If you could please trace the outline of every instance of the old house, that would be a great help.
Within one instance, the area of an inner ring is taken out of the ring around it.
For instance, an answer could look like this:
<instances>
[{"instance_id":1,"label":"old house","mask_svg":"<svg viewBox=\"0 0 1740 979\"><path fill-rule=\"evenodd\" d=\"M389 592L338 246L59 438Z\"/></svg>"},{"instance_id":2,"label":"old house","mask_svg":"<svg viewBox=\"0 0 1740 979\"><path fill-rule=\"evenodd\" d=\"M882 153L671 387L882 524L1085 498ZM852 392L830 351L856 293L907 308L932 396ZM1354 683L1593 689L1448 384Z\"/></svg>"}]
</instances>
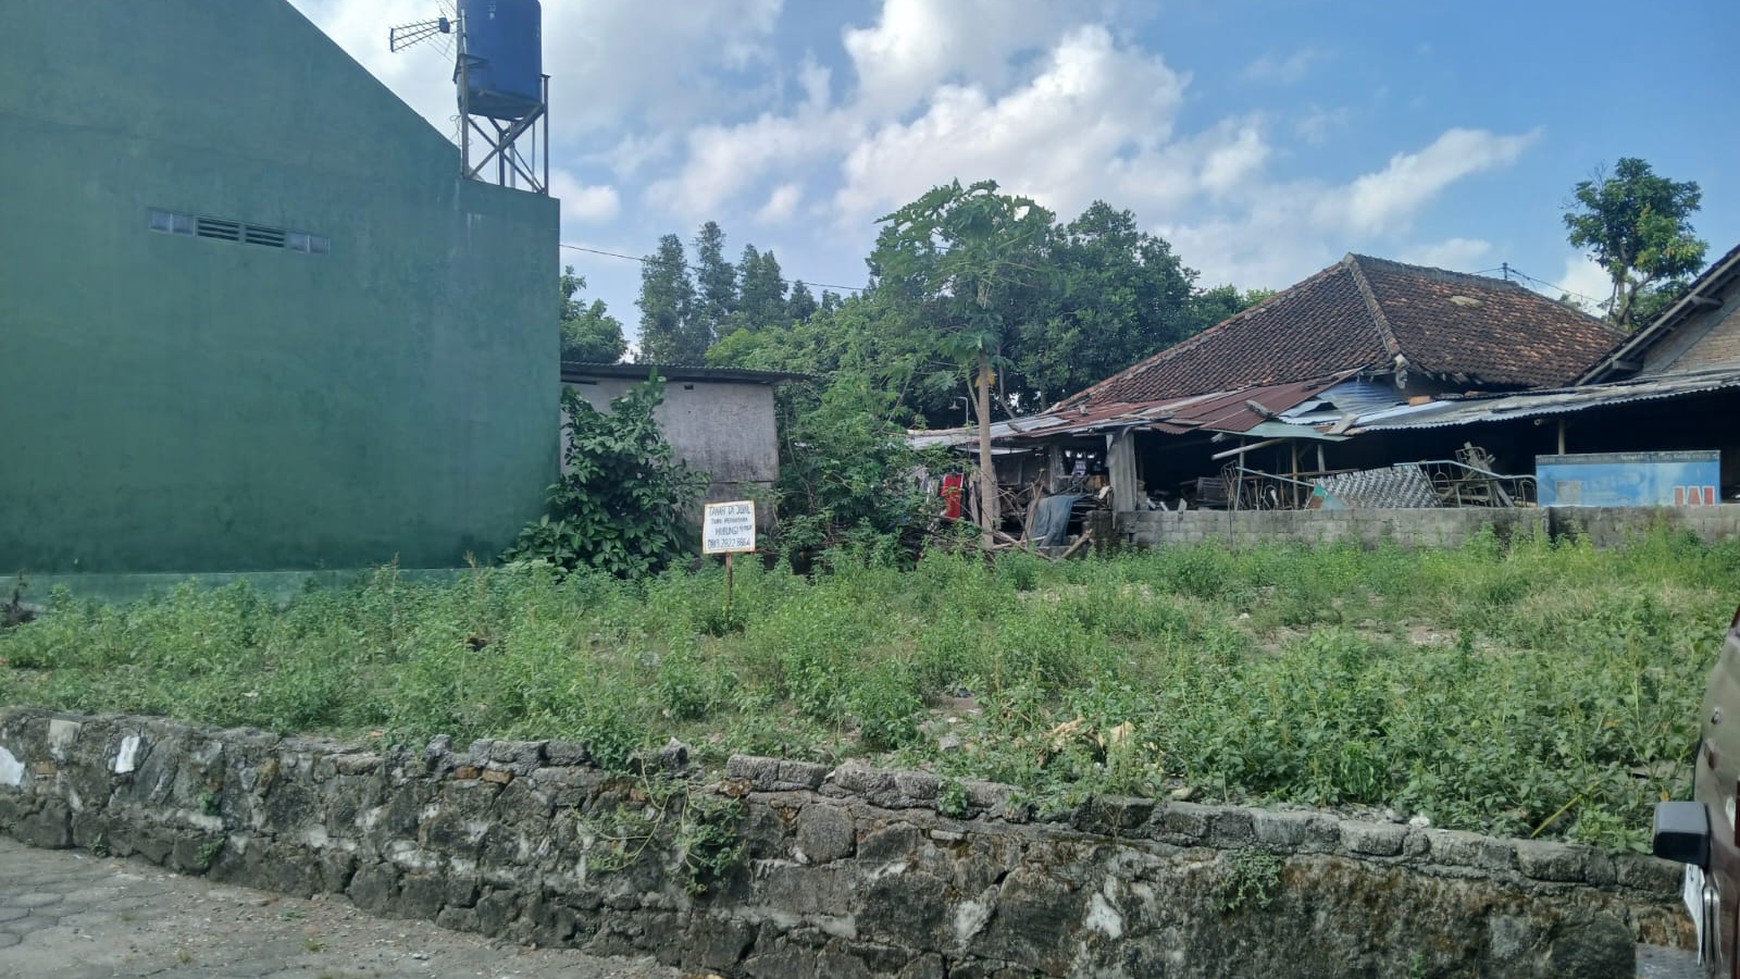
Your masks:
<instances>
[{"instance_id":1,"label":"old house","mask_svg":"<svg viewBox=\"0 0 1740 979\"><path fill-rule=\"evenodd\" d=\"M1101 450L1118 511L1177 506L1283 507L1308 505L1314 481L1326 475L1386 464L1396 458L1439 459L1453 465L1461 442L1455 433L1421 430L1403 438L1354 438L1358 422L1453 397L1565 386L1587 373L1624 336L1608 325L1513 282L1351 255L1268 300L1058 403L1042 415L1014 421L1005 443L1042 446L1058 463L1070 453ZM1522 465L1532 449L1498 446L1477 457L1484 465Z\"/></svg>"},{"instance_id":2,"label":"old house","mask_svg":"<svg viewBox=\"0 0 1740 979\"><path fill-rule=\"evenodd\" d=\"M1740 499L1740 435L1731 422L1740 415L1740 246L1711 265L1674 305L1637 333L1624 338L1579 375L1573 384L1508 394L1435 399L1432 403L1362 415L1348 431L1365 439L1410 440L1434 431L1540 454L1719 454L1719 487L1706 487L1696 503Z\"/></svg>"},{"instance_id":3,"label":"old house","mask_svg":"<svg viewBox=\"0 0 1740 979\"><path fill-rule=\"evenodd\" d=\"M779 459L774 394L777 385L800 379L803 375L781 372L719 368L563 362L560 381L598 410L608 410L610 402L655 373L665 381L664 401L654 414L677 459L710 475L706 501L765 498L779 478ZM758 516L766 526L772 514L771 506L759 508ZM566 428L563 424L563 448L566 455Z\"/></svg>"}]
</instances>

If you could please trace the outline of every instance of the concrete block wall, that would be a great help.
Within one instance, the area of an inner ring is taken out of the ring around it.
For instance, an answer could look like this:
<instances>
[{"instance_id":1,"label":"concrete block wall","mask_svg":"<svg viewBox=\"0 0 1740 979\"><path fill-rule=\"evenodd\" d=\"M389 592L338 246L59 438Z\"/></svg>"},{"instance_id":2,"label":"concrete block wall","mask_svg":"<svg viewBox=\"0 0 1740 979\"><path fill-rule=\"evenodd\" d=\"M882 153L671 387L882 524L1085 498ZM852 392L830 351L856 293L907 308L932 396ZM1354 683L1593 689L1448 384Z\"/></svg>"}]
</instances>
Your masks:
<instances>
[{"instance_id":1,"label":"concrete block wall","mask_svg":"<svg viewBox=\"0 0 1740 979\"><path fill-rule=\"evenodd\" d=\"M1740 504L1676 508L1420 509L1134 512L1117 514L1115 529L1105 527L1103 516L1095 539L1112 539L1129 546L1156 547L1214 541L1233 546L1276 541L1293 541L1316 545L1349 542L1372 548L1387 542L1413 547L1456 547L1491 526L1501 538L1534 534L1585 534L1599 547L1618 546L1661 525L1681 528L1708 542L1740 536Z\"/></svg>"},{"instance_id":2,"label":"concrete block wall","mask_svg":"<svg viewBox=\"0 0 1740 979\"><path fill-rule=\"evenodd\" d=\"M1598 547L1620 546L1642 534L1663 526L1684 530L1709 543L1740 536L1740 503L1713 506L1642 508L1563 507L1551 510L1551 529L1555 536L1585 535Z\"/></svg>"},{"instance_id":3,"label":"concrete block wall","mask_svg":"<svg viewBox=\"0 0 1740 979\"><path fill-rule=\"evenodd\" d=\"M1105 796L1043 816L1007 785L946 781L932 774L738 756L714 778L682 773L687 756L669 748L657 760L674 782L602 771L582 743L479 741L459 752L444 737L417 751L193 726L154 718L78 715L0 708L0 830L36 846L99 848L236 883L293 894L342 893L366 910L524 942L585 948L596 954L651 954L672 965L738 979L813 977L948 979L1291 976L1631 977L1635 940L1686 943L1689 931L1678 903L1680 868L1643 856L1302 811L1277 811ZM684 832L689 805L727 814L709 853L729 855L704 889L693 886L699 834ZM625 818L655 828L626 860L611 838Z\"/></svg>"},{"instance_id":4,"label":"concrete block wall","mask_svg":"<svg viewBox=\"0 0 1740 979\"><path fill-rule=\"evenodd\" d=\"M1399 509L1395 510L1159 511L1143 511L1118 515L1117 539L1132 546L1151 547L1218 541L1233 546L1280 540L1317 544L1355 543L1370 548L1390 541L1410 547L1456 547L1491 525L1502 537L1547 531L1547 514L1542 510L1454 509Z\"/></svg>"}]
</instances>

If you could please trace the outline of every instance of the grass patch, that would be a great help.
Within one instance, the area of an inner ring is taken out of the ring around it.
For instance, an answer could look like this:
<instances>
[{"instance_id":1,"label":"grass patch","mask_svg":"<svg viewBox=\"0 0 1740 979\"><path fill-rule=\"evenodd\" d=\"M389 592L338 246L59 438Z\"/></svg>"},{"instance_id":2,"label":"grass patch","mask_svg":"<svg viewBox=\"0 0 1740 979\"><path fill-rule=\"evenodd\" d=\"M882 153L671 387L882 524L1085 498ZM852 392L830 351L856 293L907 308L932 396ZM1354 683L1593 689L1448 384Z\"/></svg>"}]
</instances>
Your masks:
<instances>
[{"instance_id":1,"label":"grass patch","mask_svg":"<svg viewBox=\"0 0 1740 979\"><path fill-rule=\"evenodd\" d=\"M912 571L846 565L813 580L744 563L728 629L722 620L723 570L669 574L638 582L526 569L479 569L457 584L408 583L387 567L344 589L311 590L280 606L241 583L212 591L189 586L123 608L74 601L61 593L39 619L0 632L0 702L169 715L211 724L351 735L377 730L408 744L436 735L583 739L609 765L678 736L714 762L735 751L833 760L854 755L1020 785L1043 807L1067 806L1098 791L1157 795L1183 785L1212 800L1393 807L1448 827L1576 839L1616 849L1642 847L1654 801L1686 794L1697 707L1740 581L1740 541L1711 545L1665 530L1617 551L1523 537L1505 546L1488 534L1456 550L1195 546L1065 563L929 555ZM975 703L940 749L925 707L944 699Z\"/></svg>"}]
</instances>

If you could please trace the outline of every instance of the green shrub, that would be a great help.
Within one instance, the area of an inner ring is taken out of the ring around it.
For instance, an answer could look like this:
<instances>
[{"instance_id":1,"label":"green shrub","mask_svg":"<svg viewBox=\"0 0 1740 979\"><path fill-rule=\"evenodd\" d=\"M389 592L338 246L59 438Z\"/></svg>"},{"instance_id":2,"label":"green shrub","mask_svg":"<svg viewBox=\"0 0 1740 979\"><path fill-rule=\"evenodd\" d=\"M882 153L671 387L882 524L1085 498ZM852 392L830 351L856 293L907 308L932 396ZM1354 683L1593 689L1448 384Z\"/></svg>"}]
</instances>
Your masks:
<instances>
[{"instance_id":1,"label":"green shrub","mask_svg":"<svg viewBox=\"0 0 1740 979\"><path fill-rule=\"evenodd\" d=\"M607 765L626 769L635 753L680 737L715 762L736 751L832 761L876 751L957 779L986 778L1015 782L1037 806L1067 808L1094 792L1161 794L1183 785L1205 799L1393 807L1448 827L1579 840L1614 849L1642 847L1655 800L1685 796L1702 692L1740 581L1740 543L1700 544L1667 527L1617 550L1487 534L1458 550L1200 546L1060 563L928 553L909 571L862 561L810 579L744 561L731 617L723 616L723 571L716 566L629 581L584 566L566 574L538 565L474 569L444 583L413 583L391 567L278 603L243 584L210 590L185 585L123 607L54 597L38 619L0 632L0 703L176 715L193 721L417 742L430 736L580 738ZM954 711L959 751L939 752L926 703Z\"/></svg>"}]
</instances>

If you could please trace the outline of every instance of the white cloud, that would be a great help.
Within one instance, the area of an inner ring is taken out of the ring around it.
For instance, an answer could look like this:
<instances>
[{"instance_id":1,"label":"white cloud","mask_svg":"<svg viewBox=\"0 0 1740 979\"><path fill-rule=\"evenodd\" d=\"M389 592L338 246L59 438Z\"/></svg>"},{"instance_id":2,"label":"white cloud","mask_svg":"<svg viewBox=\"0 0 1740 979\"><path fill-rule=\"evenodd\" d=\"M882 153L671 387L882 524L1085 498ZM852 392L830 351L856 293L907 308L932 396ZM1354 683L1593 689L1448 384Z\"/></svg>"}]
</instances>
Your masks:
<instances>
[{"instance_id":1,"label":"white cloud","mask_svg":"<svg viewBox=\"0 0 1740 979\"><path fill-rule=\"evenodd\" d=\"M1081 5L1061 0L884 0L878 22L872 27L848 27L842 31L842 42L853 63L859 80L858 99L869 111L899 111L917 102L940 83L970 81L999 87L1007 76L1012 55L1045 47L1063 27L1081 17Z\"/></svg>"},{"instance_id":2,"label":"white cloud","mask_svg":"<svg viewBox=\"0 0 1740 979\"><path fill-rule=\"evenodd\" d=\"M1539 131L1513 136L1498 135L1484 130L1450 129L1422 151L1395 155L1383 171L1361 176L1344 193L1322 201L1318 211L1319 221L1328 226L1339 226L1356 233L1377 234L1405 225L1410 218L1452 183L1473 174L1511 164L1539 135Z\"/></svg>"},{"instance_id":3,"label":"white cloud","mask_svg":"<svg viewBox=\"0 0 1740 979\"><path fill-rule=\"evenodd\" d=\"M728 87L702 81L717 71L742 71L772 59L771 37L777 25L784 0L721 0L685 5L675 14L668 6L629 0L565 0L543 4L543 68L551 77L552 127L566 139L610 127L679 124L690 121L728 95ZM432 19L441 8L429 0L291 0L304 14L441 131L453 131L454 95L451 74L452 39L442 36L396 55L388 51L387 36L390 26Z\"/></svg>"},{"instance_id":4,"label":"white cloud","mask_svg":"<svg viewBox=\"0 0 1740 979\"><path fill-rule=\"evenodd\" d=\"M759 224L772 225L783 223L791 218L802 198L802 189L797 183L786 183L778 187L773 191L764 205L756 212L755 219Z\"/></svg>"},{"instance_id":5,"label":"white cloud","mask_svg":"<svg viewBox=\"0 0 1740 979\"><path fill-rule=\"evenodd\" d=\"M1477 271L1493 249L1492 244L1486 240L1456 237L1437 242L1415 245L1402 249L1397 255L1397 260L1408 263L1464 272Z\"/></svg>"},{"instance_id":6,"label":"white cloud","mask_svg":"<svg viewBox=\"0 0 1740 979\"><path fill-rule=\"evenodd\" d=\"M1350 112L1345 108L1330 110L1313 107L1307 114L1294 123L1294 134L1307 145L1320 146L1326 143L1332 133L1346 126L1350 117Z\"/></svg>"},{"instance_id":7,"label":"white cloud","mask_svg":"<svg viewBox=\"0 0 1740 979\"><path fill-rule=\"evenodd\" d=\"M750 122L732 125L706 124L690 131L687 138L687 160L680 172L649 185L647 199L689 220L704 220L715 216L722 206L770 172L804 167L826 157L851 138L856 125L848 112L829 108L827 73L819 68L803 72L803 84L809 99L792 114L765 113Z\"/></svg>"},{"instance_id":8,"label":"white cloud","mask_svg":"<svg viewBox=\"0 0 1740 979\"><path fill-rule=\"evenodd\" d=\"M616 189L609 185L587 185L565 169L555 169L550 178L550 194L560 199L562 223L565 231L582 225L610 223L620 214L620 199Z\"/></svg>"},{"instance_id":9,"label":"white cloud","mask_svg":"<svg viewBox=\"0 0 1740 979\"><path fill-rule=\"evenodd\" d=\"M835 199L842 220L859 222L913 198L938 182L995 178L1009 191L1032 195L1051 208L1069 213L1104 193L1107 180L1131 157L1154 151L1169 137L1186 81L1159 58L1116 44L1105 27L1073 29L1052 48L1038 73L1029 82L998 98L978 86L944 85L932 94L925 112L908 123L891 123L875 128L847 154L842 168L845 182Z\"/></svg>"},{"instance_id":10,"label":"white cloud","mask_svg":"<svg viewBox=\"0 0 1740 979\"><path fill-rule=\"evenodd\" d=\"M1274 82L1284 85L1296 84L1304 79L1314 66L1329 59L1329 53L1308 46L1282 59L1272 54L1265 54L1246 66L1242 74L1247 80L1263 82Z\"/></svg>"},{"instance_id":11,"label":"white cloud","mask_svg":"<svg viewBox=\"0 0 1740 979\"><path fill-rule=\"evenodd\" d=\"M739 71L772 61L771 39L782 11L783 0L713 0L674 7L631 0L568 0L543 4L545 71L552 75L553 124L569 137L608 127L683 124L729 97L730 87L711 82L709 76L718 71Z\"/></svg>"},{"instance_id":12,"label":"white cloud","mask_svg":"<svg viewBox=\"0 0 1740 979\"><path fill-rule=\"evenodd\" d=\"M1201 181L1204 188L1216 195L1225 196L1245 186L1262 171L1271 152L1255 123L1239 125L1230 140L1210 150L1202 164Z\"/></svg>"}]
</instances>

